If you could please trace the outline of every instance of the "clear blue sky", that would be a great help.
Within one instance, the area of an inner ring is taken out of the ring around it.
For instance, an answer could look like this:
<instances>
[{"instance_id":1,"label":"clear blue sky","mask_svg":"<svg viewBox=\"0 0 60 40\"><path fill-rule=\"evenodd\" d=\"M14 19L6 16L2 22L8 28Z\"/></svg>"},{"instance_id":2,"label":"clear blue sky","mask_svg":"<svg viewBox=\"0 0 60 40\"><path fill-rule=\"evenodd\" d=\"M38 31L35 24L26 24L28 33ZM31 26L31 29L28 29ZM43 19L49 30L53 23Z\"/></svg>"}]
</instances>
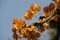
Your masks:
<instances>
[{"instance_id":1,"label":"clear blue sky","mask_svg":"<svg viewBox=\"0 0 60 40\"><path fill-rule=\"evenodd\" d=\"M23 17L24 12L28 9L28 7L33 3L35 3L41 6L41 8L43 8L45 6L47 6L51 2L51 0L0 0L0 40L8 40L8 38L12 38L12 31L11 31L11 28L12 28L12 20L13 18L19 18L24 20ZM42 11L39 12L37 15L37 18L33 18L31 21L26 21L28 24L31 24L32 22L35 22L38 21L39 16L42 14ZM41 9L42 10L42 9Z\"/></svg>"}]
</instances>

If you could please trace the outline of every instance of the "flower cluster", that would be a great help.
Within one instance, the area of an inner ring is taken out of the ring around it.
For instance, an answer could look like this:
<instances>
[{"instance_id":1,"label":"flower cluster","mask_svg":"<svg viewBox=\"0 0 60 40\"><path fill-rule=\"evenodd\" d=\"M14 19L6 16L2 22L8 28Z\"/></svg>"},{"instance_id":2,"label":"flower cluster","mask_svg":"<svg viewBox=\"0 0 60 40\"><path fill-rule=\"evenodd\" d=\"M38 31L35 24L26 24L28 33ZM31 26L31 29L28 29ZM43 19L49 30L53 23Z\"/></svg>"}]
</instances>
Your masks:
<instances>
[{"instance_id":1,"label":"flower cluster","mask_svg":"<svg viewBox=\"0 0 60 40\"><path fill-rule=\"evenodd\" d=\"M52 28L52 29L56 27L57 17L59 14L60 16L60 12L57 11L60 11L60 1L58 0L52 0L54 1L47 6L43 8L43 13L39 18L39 22L35 22L30 25L26 24L27 23L23 20L16 18L14 18L12 22L13 26L12 30L13 34L13 38L16 40L18 40L18 38L24 38L22 37L27 38L27 40L37 40L37 38L38 38L42 35L39 33L43 33L42 32L46 30L44 29L47 29ZM35 17L37 13L35 12L39 12L41 9L41 7L40 6L36 4L32 4L24 14L24 19L27 20L32 20L32 18L34 15ZM56 5L55 6L55 4L56 4Z\"/></svg>"},{"instance_id":2,"label":"flower cluster","mask_svg":"<svg viewBox=\"0 0 60 40\"><path fill-rule=\"evenodd\" d=\"M36 4L32 4L24 14L24 19L28 20L32 20L32 17L35 16L36 18L36 12L40 11L41 10L40 6Z\"/></svg>"}]
</instances>

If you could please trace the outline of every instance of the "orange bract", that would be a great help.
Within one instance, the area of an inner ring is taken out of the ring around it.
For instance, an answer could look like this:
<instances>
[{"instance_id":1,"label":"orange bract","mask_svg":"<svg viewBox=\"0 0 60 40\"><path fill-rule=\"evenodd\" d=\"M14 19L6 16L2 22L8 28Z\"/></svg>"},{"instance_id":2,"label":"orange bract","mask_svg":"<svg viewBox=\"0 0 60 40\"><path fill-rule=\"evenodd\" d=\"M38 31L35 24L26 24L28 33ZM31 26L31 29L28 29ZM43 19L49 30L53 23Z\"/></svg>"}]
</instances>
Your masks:
<instances>
[{"instance_id":1,"label":"orange bract","mask_svg":"<svg viewBox=\"0 0 60 40\"><path fill-rule=\"evenodd\" d=\"M51 14L49 13L43 13L42 16L47 17Z\"/></svg>"},{"instance_id":2,"label":"orange bract","mask_svg":"<svg viewBox=\"0 0 60 40\"><path fill-rule=\"evenodd\" d=\"M49 12L49 8L48 7L44 7L43 10L46 14L47 13Z\"/></svg>"},{"instance_id":3,"label":"orange bract","mask_svg":"<svg viewBox=\"0 0 60 40\"><path fill-rule=\"evenodd\" d=\"M51 11L55 8L55 4L54 3L50 3L49 6L49 10Z\"/></svg>"},{"instance_id":4,"label":"orange bract","mask_svg":"<svg viewBox=\"0 0 60 40\"><path fill-rule=\"evenodd\" d=\"M33 15L33 12L29 10L25 12L25 16L26 15L30 17L34 16Z\"/></svg>"},{"instance_id":5,"label":"orange bract","mask_svg":"<svg viewBox=\"0 0 60 40\"><path fill-rule=\"evenodd\" d=\"M36 4L32 4L29 8L24 14L24 18L27 20L31 20L33 16L36 17L36 13L38 10L39 12L41 8L39 8L41 7Z\"/></svg>"},{"instance_id":6,"label":"orange bract","mask_svg":"<svg viewBox=\"0 0 60 40\"><path fill-rule=\"evenodd\" d=\"M24 17L26 20L31 20L34 15L36 14L35 11L29 11L29 10L25 12Z\"/></svg>"},{"instance_id":7,"label":"orange bract","mask_svg":"<svg viewBox=\"0 0 60 40\"><path fill-rule=\"evenodd\" d=\"M34 10L35 12L37 5L36 4L32 4L29 9Z\"/></svg>"},{"instance_id":8,"label":"orange bract","mask_svg":"<svg viewBox=\"0 0 60 40\"><path fill-rule=\"evenodd\" d=\"M20 30L25 24L25 22L23 20L14 18L13 21L13 27L17 29L18 30Z\"/></svg>"},{"instance_id":9,"label":"orange bract","mask_svg":"<svg viewBox=\"0 0 60 40\"><path fill-rule=\"evenodd\" d=\"M16 28L12 28L12 32L16 32Z\"/></svg>"},{"instance_id":10,"label":"orange bract","mask_svg":"<svg viewBox=\"0 0 60 40\"><path fill-rule=\"evenodd\" d=\"M33 18L29 17L28 17L24 15L25 20L31 20Z\"/></svg>"},{"instance_id":11,"label":"orange bract","mask_svg":"<svg viewBox=\"0 0 60 40\"><path fill-rule=\"evenodd\" d=\"M29 9L35 11L40 11L41 7L36 4L32 4Z\"/></svg>"},{"instance_id":12,"label":"orange bract","mask_svg":"<svg viewBox=\"0 0 60 40\"><path fill-rule=\"evenodd\" d=\"M21 20L20 21L19 23L21 27L24 25L25 25L25 21Z\"/></svg>"},{"instance_id":13,"label":"orange bract","mask_svg":"<svg viewBox=\"0 0 60 40\"><path fill-rule=\"evenodd\" d=\"M13 24L14 24L18 23L18 19L16 18L13 19Z\"/></svg>"},{"instance_id":14,"label":"orange bract","mask_svg":"<svg viewBox=\"0 0 60 40\"><path fill-rule=\"evenodd\" d=\"M18 39L18 35L17 34L13 34L13 38L16 40Z\"/></svg>"}]
</instances>

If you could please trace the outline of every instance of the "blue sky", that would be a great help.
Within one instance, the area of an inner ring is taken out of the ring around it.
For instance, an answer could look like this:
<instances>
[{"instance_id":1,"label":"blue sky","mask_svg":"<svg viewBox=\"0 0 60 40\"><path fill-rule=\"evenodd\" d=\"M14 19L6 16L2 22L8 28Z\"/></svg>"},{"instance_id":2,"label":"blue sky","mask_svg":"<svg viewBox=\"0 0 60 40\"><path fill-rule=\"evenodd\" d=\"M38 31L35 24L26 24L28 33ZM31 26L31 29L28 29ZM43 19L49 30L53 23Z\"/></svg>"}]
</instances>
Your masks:
<instances>
[{"instance_id":1,"label":"blue sky","mask_svg":"<svg viewBox=\"0 0 60 40\"><path fill-rule=\"evenodd\" d=\"M24 12L25 12L32 3L35 3L41 6L41 11L39 13L38 11L37 18L33 18L31 21L27 21L25 20L27 24L32 24L30 23L38 21L39 16L42 14L43 10L42 8L45 6L46 6L52 1L50 0L0 0L0 40L8 40L8 38L11 38L12 40L12 30L11 32L12 24L12 19L15 18L19 18L23 20L24 20L23 17Z\"/></svg>"}]
</instances>

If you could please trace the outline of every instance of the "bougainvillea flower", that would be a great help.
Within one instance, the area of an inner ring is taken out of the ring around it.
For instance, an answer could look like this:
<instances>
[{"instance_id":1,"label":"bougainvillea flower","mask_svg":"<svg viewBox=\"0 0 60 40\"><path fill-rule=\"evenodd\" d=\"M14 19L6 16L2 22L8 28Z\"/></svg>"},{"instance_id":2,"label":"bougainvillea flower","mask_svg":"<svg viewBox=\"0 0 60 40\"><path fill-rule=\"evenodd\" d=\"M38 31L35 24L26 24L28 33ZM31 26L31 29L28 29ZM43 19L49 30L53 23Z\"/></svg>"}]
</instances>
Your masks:
<instances>
[{"instance_id":1,"label":"bougainvillea flower","mask_svg":"<svg viewBox=\"0 0 60 40\"><path fill-rule=\"evenodd\" d=\"M24 21L20 19L14 18L13 21L13 27L17 29L18 30L22 29L22 28L25 24L25 22Z\"/></svg>"},{"instance_id":2,"label":"bougainvillea flower","mask_svg":"<svg viewBox=\"0 0 60 40\"><path fill-rule=\"evenodd\" d=\"M40 11L41 9L41 7L40 6L36 4L32 4L29 9L35 11Z\"/></svg>"},{"instance_id":3,"label":"bougainvillea flower","mask_svg":"<svg viewBox=\"0 0 60 40\"><path fill-rule=\"evenodd\" d=\"M34 11L36 10L37 4L32 4L29 9L30 9Z\"/></svg>"},{"instance_id":4,"label":"bougainvillea flower","mask_svg":"<svg viewBox=\"0 0 60 40\"><path fill-rule=\"evenodd\" d=\"M26 11L24 14L24 18L27 20L31 20L33 16L36 16L36 12L34 11Z\"/></svg>"},{"instance_id":5,"label":"bougainvillea flower","mask_svg":"<svg viewBox=\"0 0 60 40\"><path fill-rule=\"evenodd\" d=\"M46 14L47 13L49 12L49 7L47 6L48 7L44 7L43 10Z\"/></svg>"},{"instance_id":6,"label":"bougainvillea flower","mask_svg":"<svg viewBox=\"0 0 60 40\"><path fill-rule=\"evenodd\" d=\"M47 17L51 14L49 13L43 13L42 16Z\"/></svg>"},{"instance_id":7,"label":"bougainvillea flower","mask_svg":"<svg viewBox=\"0 0 60 40\"><path fill-rule=\"evenodd\" d=\"M30 17L28 17L24 15L24 19L27 20L32 20L32 18Z\"/></svg>"},{"instance_id":8,"label":"bougainvillea flower","mask_svg":"<svg viewBox=\"0 0 60 40\"><path fill-rule=\"evenodd\" d=\"M51 11L55 8L55 4L54 3L50 3L49 6L49 10Z\"/></svg>"}]
</instances>

